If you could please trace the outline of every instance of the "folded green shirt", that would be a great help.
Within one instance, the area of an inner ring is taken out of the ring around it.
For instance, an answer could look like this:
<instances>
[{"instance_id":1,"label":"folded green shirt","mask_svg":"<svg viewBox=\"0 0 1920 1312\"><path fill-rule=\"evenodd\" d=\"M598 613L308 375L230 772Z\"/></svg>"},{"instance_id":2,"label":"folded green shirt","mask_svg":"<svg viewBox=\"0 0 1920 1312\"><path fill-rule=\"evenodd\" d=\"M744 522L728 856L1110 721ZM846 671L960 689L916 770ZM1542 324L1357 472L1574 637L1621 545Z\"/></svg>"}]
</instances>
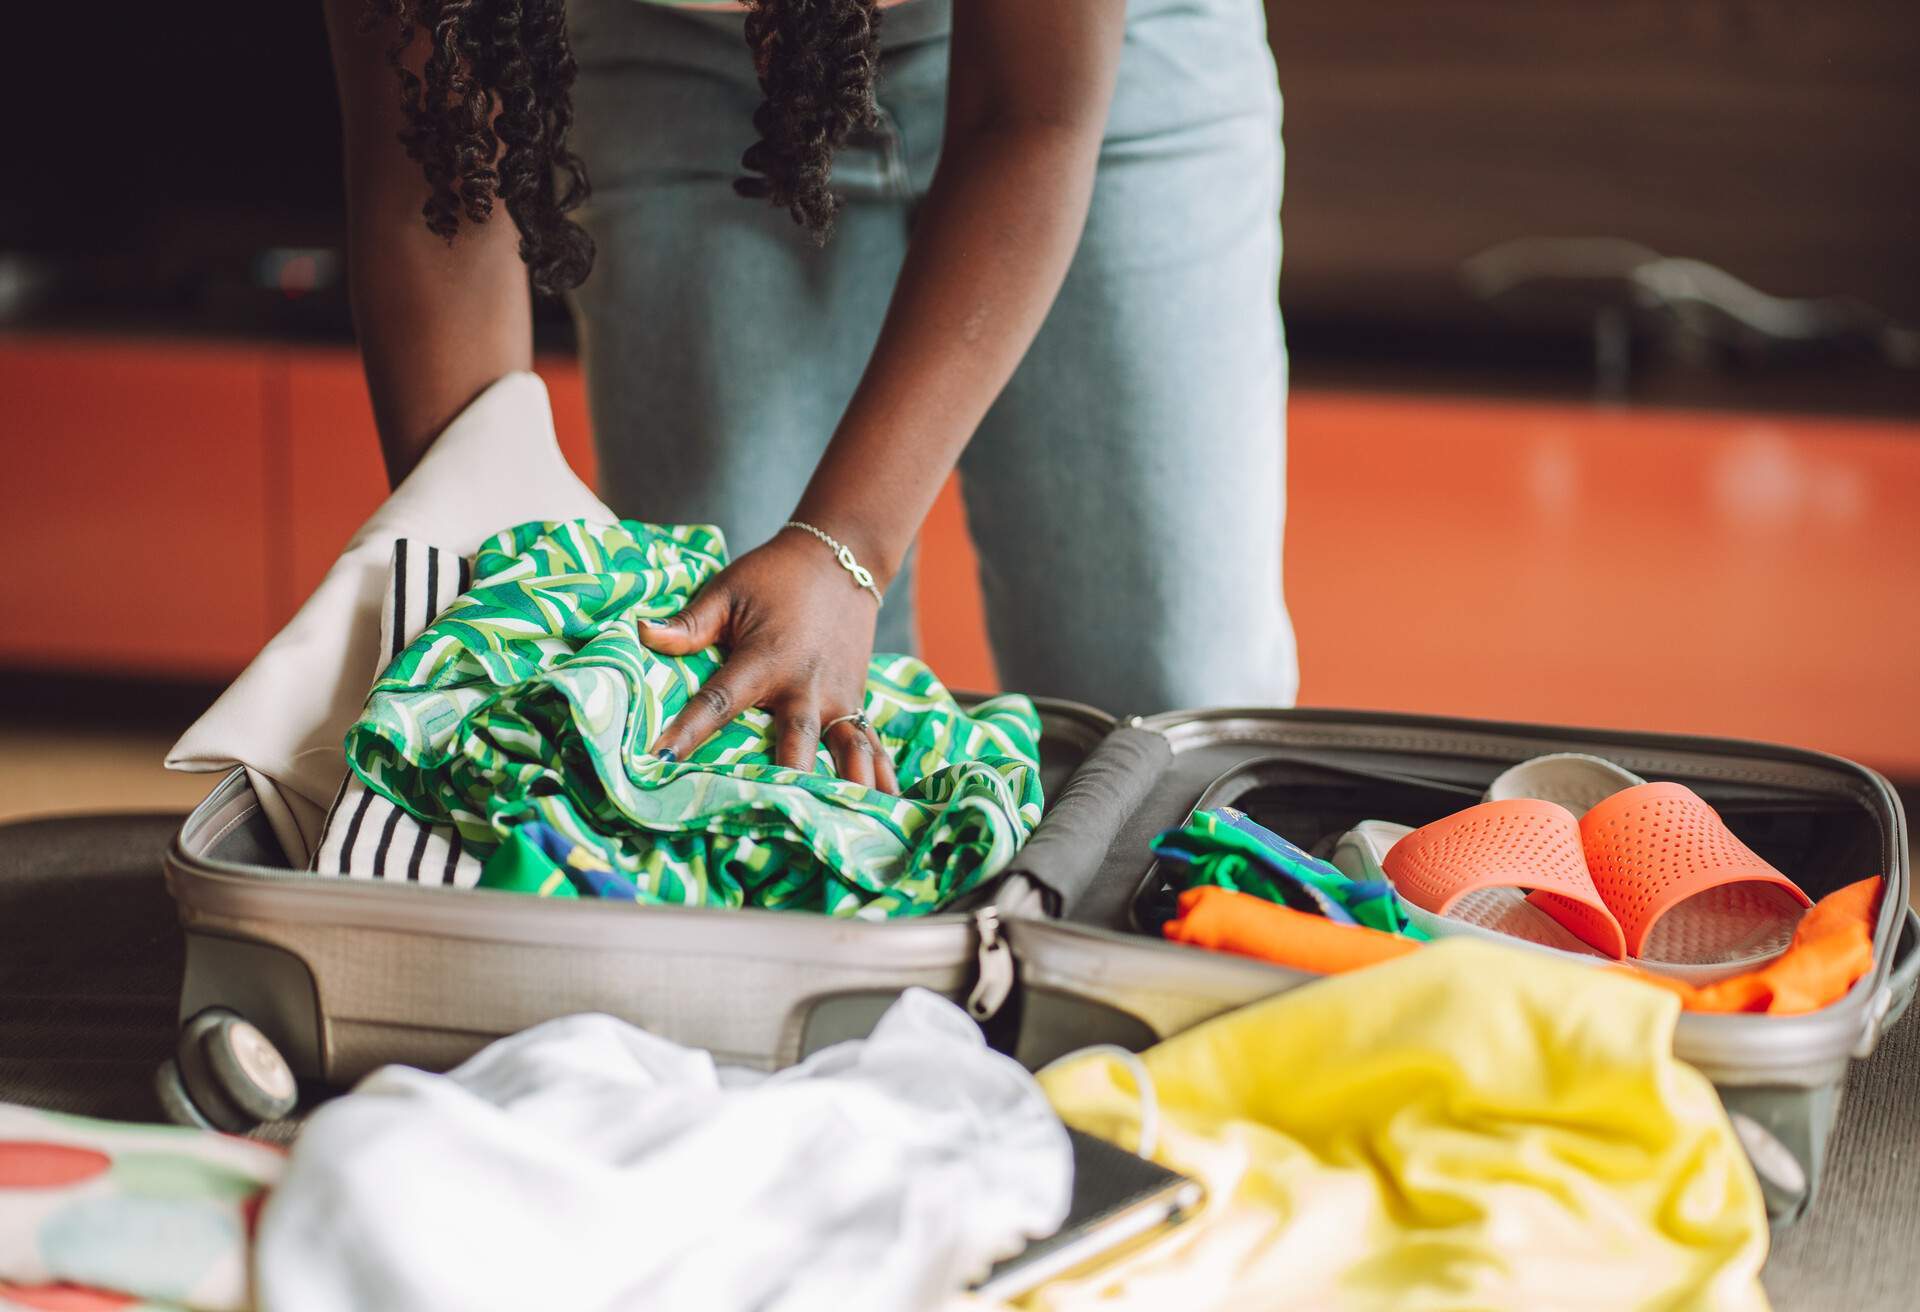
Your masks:
<instances>
[{"instance_id":1,"label":"folded green shirt","mask_svg":"<svg viewBox=\"0 0 1920 1312\"><path fill-rule=\"evenodd\" d=\"M721 661L714 649L684 658L657 655L638 643L635 620L672 616L728 561L724 539L715 527L567 521L525 523L489 538L475 558L474 584L391 662L345 740L349 765L367 786L428 823L452 823L477 855L488 857L523 822L539 819L628 878L643 902L803 909L869 919L932 912L1003 868L1041 816L1037 717L1027 697L1000 696L964 712L923 663L906 656L876 655L870 666L864 709L895 766L903 794L897 798L835 777L824 748L810 773L772 765L771 716L757 708L745 712L685 761L667 765L648 748Z\"/></svg>"},{"instance_id":2,"label":"folded green shirt","mask_svg":"<svg viewBox=\"0 0 1920 1312\"><path fill-rule=\"evenodd\" d=\"M1337 923L1355 924L1422 941L1429 936L1408 920L1391 885L1384 881L1354 881L1333 865L1312 856L1232 807L1195 812L1184 827L1165 831L1154 840L1153 851L1173 868L1173 880L1182 888L1210 886L1243 893L1322 916Z\"/></svg>"}]
</instances>

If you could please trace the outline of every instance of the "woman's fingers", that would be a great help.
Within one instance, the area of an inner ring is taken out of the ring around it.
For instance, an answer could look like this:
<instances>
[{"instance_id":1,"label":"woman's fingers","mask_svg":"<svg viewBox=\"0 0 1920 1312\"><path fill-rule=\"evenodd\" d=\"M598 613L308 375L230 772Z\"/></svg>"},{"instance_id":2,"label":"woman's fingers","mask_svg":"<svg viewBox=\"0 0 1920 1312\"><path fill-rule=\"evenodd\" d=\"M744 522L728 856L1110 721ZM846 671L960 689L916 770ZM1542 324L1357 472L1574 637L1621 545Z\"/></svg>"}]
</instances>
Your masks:
<instances>
[{"instance_id":1,"label":"woman's fingers","mask_svg":"<svg viewBox=\"0 0 1920 1312\"><path fill-rule=\"evenodd\" d=\"M661 620L636 619L636 630L641 644L654 652L670 656L687 656L703 651L718 644L724 632L729 613L729 597L726 589L709 586L701 591L688 605L675 615Z\"/></svg>"},{"instance_id":2,"label":"woman's fingers","mask_svg":"<svg viewBox=\"0 0 1920 1312\"><path fill-rule=\"evenodd\" d=\"M793 700L776 711L777 737L775 764L810 773L816 769L821 727L819 712L815 704L805 700Z\"/></svg>"},{"instance_id":3,"label":"woman's fingers","mask_svg":"<svg viewBox=\"0 0 1920 1312\"><path fill-rule=\"evenodd\" d=\"M875 786L887 794L897 796L901 792L892 758L880 737L877 729L869 728L864 733L874 743Z\"/></svg>"},{"instance_id":4,"label":"woman's fingers","mask_svg":"<svg viewBox=\"0 0 1920 1312\"><path fill-rule=\"evenodd\" d=\"M690 698L679 714L655 742L653 749L656 755L669 760L685 760L714 734L743 711L755 705L767 688L769 668L751 653L743 652L737 654L713 674Z\"/></svg>"},{"instance_id":5,"label":"woman's fingers","mask_svg":"<svg viewBox=\"0 0 1920 1312\"><path fill-rule=\"evenodd\" d=\"M897 794L897 775L876 734L864 720L834 720L836 706L859 703L871 646L870 611L851 603L865 600L845 590L844 579L824 573L813 545L789 550L778 538L722 571L676 615L660 620L636 619L636 635L646 649L664 656L685 657L716 647L725 648L725 660L651 744L653 752L667 760L687 760L721 729L749 708L762 707L773 713L772 760L781 767L811 773L819 768L819 749L824 741L841 779ZM844 693L825 694L822 688L844 685Z\"/></svg>"},{"instance_id":6,"label":"woman's fingers","mask_svg":"<svg viewBox=\"0 0 1920 1312\"><path fill-rule=\"evenodd\" d=\"M841 778L869 787L876 785L874 742L868 730L858 720L841 720L828 731L827 740Z\"/></svg>"}]
</instances>

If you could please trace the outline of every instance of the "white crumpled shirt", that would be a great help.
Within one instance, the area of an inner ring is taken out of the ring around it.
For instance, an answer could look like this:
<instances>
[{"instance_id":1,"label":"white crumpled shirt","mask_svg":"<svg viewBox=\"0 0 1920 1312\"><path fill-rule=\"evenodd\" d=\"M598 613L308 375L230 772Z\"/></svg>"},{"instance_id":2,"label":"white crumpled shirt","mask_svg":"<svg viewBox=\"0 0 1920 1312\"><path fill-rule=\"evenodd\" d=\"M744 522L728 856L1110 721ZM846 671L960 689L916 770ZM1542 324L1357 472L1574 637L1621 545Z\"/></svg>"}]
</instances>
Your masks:
<instances>
[{"instance_id":1,"label":"white crumpled shirt","mask_svg":"<svg viewBox=\"0 0 1920 1312\"><path fill-rule=\"evenodd\" d=\"M930 992L906 992L867 1039L838 1044L776 1075L717 1069L708 1053L681 1047L603 1014L561 1018L498 1042L445 1077L388 1066L310 1118L260 1222L256 1267L260 1307L272 1312L401 1309L654 1309L903 1310L930 1306L1065 1219L1073 1170L1068 1138L1037 1084L1014 1061L990 1050L963 1011Z\"/></svg>"}]
</instances>

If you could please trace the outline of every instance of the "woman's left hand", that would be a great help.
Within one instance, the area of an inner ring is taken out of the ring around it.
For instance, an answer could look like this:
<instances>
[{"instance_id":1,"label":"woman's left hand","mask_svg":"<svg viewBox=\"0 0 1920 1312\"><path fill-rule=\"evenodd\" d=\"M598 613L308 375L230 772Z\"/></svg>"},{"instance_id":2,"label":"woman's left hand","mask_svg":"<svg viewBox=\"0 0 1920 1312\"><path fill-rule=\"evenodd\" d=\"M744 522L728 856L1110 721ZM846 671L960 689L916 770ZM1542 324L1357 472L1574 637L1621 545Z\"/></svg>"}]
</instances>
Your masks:
<instances>
[{"instance_id":1,"label":"woman's left hand","mask_svg":"<svg viewBox=\"0 0 1920 1312\"><path fill-rule=\"evenodd\" d=\"M639 622L641 644L662 655L685 656L715 645L727 652L724 663L690 700L653 746L659 756L684 760L742 711L757 705L773 713L776 762L781 766L813 771L824 724L861 711L878 612L872 595L856 585L823 543L789 528L714 576L683 611L667 620ZM842 778L897 794L898 785L892 763L872 730L855 721L843 721L825 732L827 744Z\"/></svg>"}]
</instances>

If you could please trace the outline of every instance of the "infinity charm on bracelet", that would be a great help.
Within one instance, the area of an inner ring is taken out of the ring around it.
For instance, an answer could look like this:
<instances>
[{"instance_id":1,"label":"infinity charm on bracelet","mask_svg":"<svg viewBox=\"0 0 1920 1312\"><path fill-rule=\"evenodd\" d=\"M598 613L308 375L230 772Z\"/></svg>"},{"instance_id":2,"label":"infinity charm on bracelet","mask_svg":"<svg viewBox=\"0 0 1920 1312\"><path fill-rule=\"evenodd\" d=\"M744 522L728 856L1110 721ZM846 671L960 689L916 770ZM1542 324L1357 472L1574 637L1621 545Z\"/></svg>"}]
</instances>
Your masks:
<instances>
[{"instance_id":1,"label":"infinity charm on bracelet","mask_svg":"<svg viewBox=\"0 0 1920 1312\"><path fill-rule=\"evenodd\" d=\"M838 548L836 555L840 564L851 573L856 582L863 588L874 588L874 577L871 572L859 564L848 546L843 545Z\"/></svg>"},{"instance_id":2,"label":"infinity charm on bracelet","mask_svg":"<svg viewBox=\"0 0 1920 1312\"><path fill-rule=\"evenodd\" d=\"M856 585L871 594L877 603L883 602L882 595L876 586L873 574L858 562L850 548L822 530L810 524L796 520L789 520L782 527L801 530L813 536L829 547L833 551L836 561L848 571Z\"/></svg>"}]
</instances>

